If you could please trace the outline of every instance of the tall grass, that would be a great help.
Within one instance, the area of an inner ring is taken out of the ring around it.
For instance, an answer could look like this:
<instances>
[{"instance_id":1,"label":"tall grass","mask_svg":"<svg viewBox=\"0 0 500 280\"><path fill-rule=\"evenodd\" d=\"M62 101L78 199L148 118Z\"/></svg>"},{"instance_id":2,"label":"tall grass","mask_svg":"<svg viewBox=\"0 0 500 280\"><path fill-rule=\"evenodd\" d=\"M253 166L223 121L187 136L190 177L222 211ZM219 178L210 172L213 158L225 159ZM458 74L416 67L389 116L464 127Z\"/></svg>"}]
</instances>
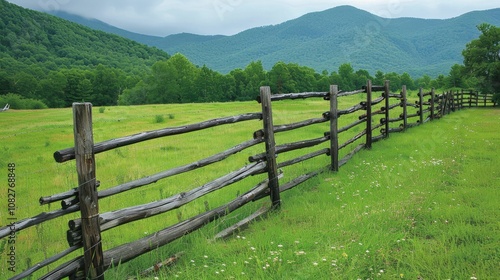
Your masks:
<instances>
[{"instance_id":1,"label":"tall grass","mask_svg":"<svg viewBox=\"0 0 500 280\"><path fill-rule=\"evenodd\" d=\"M500 177L498 170L499 159L494 149L500 142L500 136L495 128L500 120L500 110L471 109L453 114L430 124L412 129L404 133L391 135L390 139L376 144L372 150L362 152L335 174L325 174L284 195L282 209L228 240L215 242L209 241L217 226L211 226L160 251L167 255L184 250L184 256L176 265L157 276L161 279L176 277L187 279L423 279L495 279L499 277L500 226L497 218L500 213L498 188Z\"/></svg>"},{"instance_id":2,"label":"tall grass","mask_svg":"<svg viewBox=\"0 0 500 280\"><path fill-rule=\"evenodd\" d=\"M194 233L107 272L106 278L121 279L134 274L175 253L184 252L178 264L156 276L163 279L178 276L182 278L293 279L422 278L426 279L461 278L495 278L499 261L498 195L495 188L499 184L498 159L493 150L500 142L495 127L500 119L499 110L468 109L400 134L392 134L390 138L375 144L372 150L362 152L335 174L330 173L319 176L282 195L282 209L228 240L211 242L213 235L259 208L263 202L257 202ZM56 164L51 157L54 151L72 146L73 139L71 109L28 111L11 110L1 114L1 147L0 167L15 161L18 181L18 219L60 208L56 205L35 207L39 197L61 192L74 187L77 181L74 163ZM210 129L203 132L155 140L97 155L97 177L103 189L206 157L251 138L253 131L261 128L261 123L256 121ZM258 103L235 103L184 105L158 105L131 107L106 107L106 114L94 114L94 137L96 142L144 131L193 123L213 118L260 111ZM263 151L263 145L231 158L226 162L191 173L164 180L141 189L100 201L100 213L159 199L199 186L247 163L246 157ZM264 178L258 176L168 214L137 222L103 233L104 250L131 241L204 211L206 200L213 209L243 192ZM18 234L18 271L68 247L64 238L68 219L78 217L75 213ZM316 117L329 109L325 101L278 102L274 107L276 123L281 124ZM279 143L319 137L329 126L324 124L276 136ZM329 164L327 157L322 157L284 170L285 180ZM339 104L343 108L360 101L356 96ZM159 115L175 116L160 123L152 122ZM0 275L9 277L14 275L2 265ZM279 156L280 162L293 157L292 153ZM2 225L6 220L6 211L0 211ZM3 167L0 176L6 178L7 169ZM5 252L1 252L0 261L5 262ZM37 276L48 271L44 268Z\"/></svg>"}]
</instances>

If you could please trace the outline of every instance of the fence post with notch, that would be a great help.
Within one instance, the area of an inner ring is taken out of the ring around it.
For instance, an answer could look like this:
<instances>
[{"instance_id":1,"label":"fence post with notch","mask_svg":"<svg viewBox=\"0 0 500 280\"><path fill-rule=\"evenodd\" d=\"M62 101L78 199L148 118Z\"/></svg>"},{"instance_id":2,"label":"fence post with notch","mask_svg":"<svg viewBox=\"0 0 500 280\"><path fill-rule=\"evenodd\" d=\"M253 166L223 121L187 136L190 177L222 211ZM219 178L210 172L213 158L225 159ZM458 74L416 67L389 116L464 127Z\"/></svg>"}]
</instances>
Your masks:
<instances>
[{"instance_id":1,"label":"fence post with notch","mask_svg":"<svg viewBox=\"0 0 500 280\"><path fill-rule=\"evenodd\" d=\"M260 88L260 96L262 108L262 114L264 134L265 145L266 151L267 169L269 181L270 196L272 204L272 209L279 209L281 201L280 196L277 165L276 156L276 147L274 131L273 119L271 101L271 91L269 86L264 86Z\"/></svg>"},{"instance_id":2,"label":"fence post with notch","mask_svg":"<svg viewBox=\"0 0 500 280\"><path fill-rule=\"evenodd\" d=\"M97 187L95 167L95 161L92 122L92 104L88 103L74 103L73 108L75 155L76 165L78 176L78 194L82 224L81 228L84 253L84 262L85 278L104 280L104 260L102 248L100 227L99 220L99 213Z\"/></svg>"},{"instance_id":3,"label":"fence post with notch","mask_svg":"<svg viewBox=\"0 0 500 280\"><path fill-rule=\"evenodd\" d=\"M339 170L339 165L338 134L338 85L331 85L329 94L330 96L330 146L331 166L331 170L335 172Z\"/></svg>"},{"instance_id":4,"label":"fence post with notch","mask_svg":"<svg viewBox=\"0 0 500 280\"><path fill-rule=\"evenodd\" d=\"M366 99L367 97L366 104L366 134L366 146L364 146L368 149L371 149L372 145L372 81L368 79L367 83L366 92Z\"/></svg>"}]
</instances>

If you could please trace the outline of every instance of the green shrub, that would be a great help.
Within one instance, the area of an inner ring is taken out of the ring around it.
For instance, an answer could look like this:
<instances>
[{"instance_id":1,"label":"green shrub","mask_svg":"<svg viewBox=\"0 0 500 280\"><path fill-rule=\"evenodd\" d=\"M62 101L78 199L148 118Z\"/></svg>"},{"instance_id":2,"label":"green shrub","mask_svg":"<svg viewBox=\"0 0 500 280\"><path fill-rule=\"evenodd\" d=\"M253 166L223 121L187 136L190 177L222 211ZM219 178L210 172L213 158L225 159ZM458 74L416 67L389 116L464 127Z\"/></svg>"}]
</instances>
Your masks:
<instances>
[{"instance_id":1,"label":"green shrub","mask_svg":"<svg viewBox=\"0 0 500 280\"><path fill-rule=\"evenodd\" d=\"M100 107L99 109L99 113L104 113L104 112L106 108L104 107Z\"/></svg>"},{"instance_id":2,"label":"green shrub","mask_svg":"<svg viewBox=\"0 0 500 280\"><path fill-rule=\"evenodd\" d=\"M497 93L493 95L492 100L495 105L495 106L499 104L500 104L500 93Z\"/></svg>"},{"instance_id":3,"label":"green shrub","mask_svg":"<svg viewBox=\"0 0 500 280\"><path fill-rule=\"evenodd\" d=\"M6 106L5 105L5 104L9 104L11 109L44 109L48 108L48 106L40 100L24 98L23 96L17 94L9 93L8 94L0 96L0 107Z\"/></svg>"},{"instance_id":4,"label":"green shrub","mask_svg":"<svg viewBox=\"0 0 500 280\"><path fill-rule=\"evenodd\" d=\"M156 115L155 118L155 122L158 123L163 123L165 119L164 119L163 115Z\"/></svg>"},{"instance_id":5,"label":"green shrub","mask_svg":"<svg viewBox=\"0 0 500 280\"><path fill-rule=\"evenodd\" d=\"M43 101L38 100L28 99L30 100L27 104L27 106L28 108L25 109L45 109L49 107L42 102Z\"/></svg>"}]
</instances>

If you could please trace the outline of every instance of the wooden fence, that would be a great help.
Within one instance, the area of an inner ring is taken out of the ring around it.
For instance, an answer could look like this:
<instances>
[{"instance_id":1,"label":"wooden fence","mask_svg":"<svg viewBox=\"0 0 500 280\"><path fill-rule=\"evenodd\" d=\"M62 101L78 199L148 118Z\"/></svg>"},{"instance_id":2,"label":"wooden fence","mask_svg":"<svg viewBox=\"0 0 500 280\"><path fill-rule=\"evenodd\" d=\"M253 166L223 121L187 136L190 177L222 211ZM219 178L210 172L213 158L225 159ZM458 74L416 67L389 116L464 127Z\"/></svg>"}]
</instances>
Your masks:
<instances>
[{"instance_id":1,"label":"wooden fence","mask_svg":"<svg viewBox=\"0 0 500 280\"><path fill-rule=\"evenodd\" d=\"M224 238L240 226L273 209L279 209L281 200L280 194L325 171L337 171L355 154L363 149L370 149L373 143L388 137L390 133L403 131L408 128L428 122L465 107L493 106L491 95L481 95L472 91L453 91L437 94L432 90L428 92L419 91L417 102L408 102L406 87L399 93L390 93L388 80L383 86L373 86L369 80L366 86L359 90L350 92L339 91L338 86L331 86L329 92L317 92L282 94L271 94L269 87L261 87L258 100L262 108L260 112L221 118L184 126L139 133L94 144L92 124L92 105L88 103L74 103L73 111L75 147L54 152L54 157L57 162L76 160L79 187L62 193L40 198L41 205L60 201L63 208L15 222L16 233L30 227L70 213L80 212L80 218L69 221L67 233L68 249L33 266L11 279L23 279L41 268L60 260L72 252L83 248L83 255L59 265L40 279L58 279L66 277L73 279L104 279L103 275L106 270L173 241L249 203L270 196L270 207L262 208L254 214L217 235ZM100 184L95 175L95 154L152 139L193 132L217 126L241 122L261 119L263 129L253 132L253 138L229 149L187 165L181 166L102 190L96 191ZM261 143L265 143L265 151L249 157L249 164L190 191L179 193L170 197L145 204L103 213L99 213L99 201L104 198L143 187L169 177L207 166ZM250 176L263 173L268 174L263 181L235 199L206 212L190 218L132 242L103 251L101 233L128 223L170 211L178 208L203 196L245 179ZM273 120L272 103L278 100L320 98L329 102L328 111L315 118L289 124L275 125ZM275 134L321 123L329 123L329 131L315 138L289 143L276 143ZM281 169L313 158L326 155L328 159L323 167L292 179L286 183L280 184L279 178L283 176ZM283 162L277 162L277 154L319 146L317 150ZM339 101L343 96L366 94L366 99L349 108L339 109ZM339 143L339 135L359 126L364 129L343 143ZM362 112L353 123L340 127L338 120L345 115L353 114ZM0 228L0 238L5 238L11 234L9 226ZM339 151L348 147L352 149L339 159ZM396 116L390 112L396 108L403 112ZM381 92L381 97L373 98L376 92Z\"/></svg>"}]
</instances>

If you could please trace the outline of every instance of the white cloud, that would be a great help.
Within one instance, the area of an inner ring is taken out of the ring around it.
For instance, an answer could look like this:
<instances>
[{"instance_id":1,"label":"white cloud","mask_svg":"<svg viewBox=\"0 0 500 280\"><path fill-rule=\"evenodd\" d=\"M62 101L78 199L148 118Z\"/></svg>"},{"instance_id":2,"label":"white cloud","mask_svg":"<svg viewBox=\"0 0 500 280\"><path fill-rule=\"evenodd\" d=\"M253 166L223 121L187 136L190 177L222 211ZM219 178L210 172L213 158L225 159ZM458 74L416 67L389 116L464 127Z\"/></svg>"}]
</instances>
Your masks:
<instances>
[{"instance_id":1,"label":"white cloud","mask_svg":"<svg viewBox=\"0 0 500 280\"><path fill-rule=\"evenodd\" d=\"M346 1L316 0L209 0L150 0L146 1L130 0L88 0L84 1L76 0L8 0L11 2L29 8L39 10L59 10L97 19L118 27L135 32L153 35L164 36L175 33L186 32L200 34L221 34L230 35L254 27L280 23L298 17L307 13L324 10L341 5L351 5L383 17L393 18L401 17L438 18L451 18L473 10L482 10L500 7L499 1L469 0L357 0Z\"/></svg>"}]
</instances>

